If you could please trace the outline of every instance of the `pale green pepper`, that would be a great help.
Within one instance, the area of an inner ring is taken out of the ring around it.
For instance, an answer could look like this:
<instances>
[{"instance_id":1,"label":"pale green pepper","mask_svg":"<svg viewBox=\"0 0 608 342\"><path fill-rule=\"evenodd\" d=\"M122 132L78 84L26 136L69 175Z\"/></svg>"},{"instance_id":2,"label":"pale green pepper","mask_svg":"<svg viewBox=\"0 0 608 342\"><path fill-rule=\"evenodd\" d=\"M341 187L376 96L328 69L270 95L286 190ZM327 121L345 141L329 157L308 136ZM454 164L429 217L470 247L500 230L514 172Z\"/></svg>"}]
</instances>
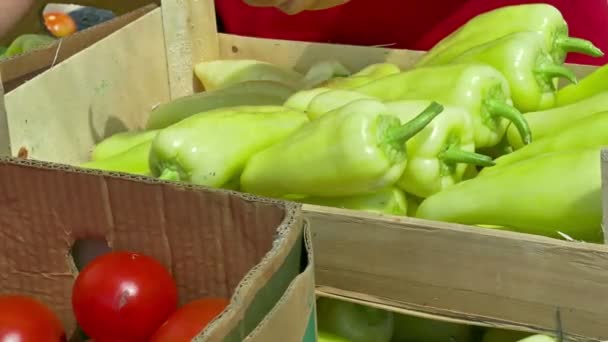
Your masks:
<instances>
[{"instance_id":1,"label":"pale green pepper","mask_svg":"<svg viewBox=\"0 0 608 342\"><path fill-rule=\"evenodd\" d=\"M605 65L596 69L588 75L580 80L577 84L570 84L558 90L556 97L556 106L563 106L587 99L602 92L608 91L608 82L605 81L608 77L608 64Z\"/></svg>"},{"instance_id":2,"label":"pale green pepper","mask_svg":"<svg viewBox=\"0 0 608 342\"><path fill-rule=\"evenodd\" d=\"M150 154L150 167L154 176L167 180L181 181L213 187L224 187L240 176L240 172L249 158L255 153L283 140L308 121L305 114L279 106L239 106L200 113L189 117L160 131L153 142Z\"/></svg>"},{"instance_id":3,"label":"pale green pepper","mask_svg":"<svg viewBox=\"0 0 608 342\"><path fill-rule=\"evenodd\" d=\"M406 216L408 211L408 203L405 195L403 191L394 187L389 187L372 193L340 197L311 197L305 198L300 202L316 205L363 211L374 213L391 215Z\"/></svg>"},{"instance_id":4,"label":"pale green pepper","mask_svg":"<svg viewBox=\"0 0 608 342\"><path fill-rule=\"evenodd\" d=\"M311 99L308 106L305 111L310 120L314 120L326 113L336 109L353 101L363 99L374 99L374 97L350 90L338 89L319 93Z\"/></svg>"},{"instance_id":5,"label":"pale green pepper","mask_svg":"<svg viewBox=\"0 0 608 342\"><path fill-rule=\"evenodd\" d=\"M241 177L241 191L272 197L289 197L308 196L331 197L348 196L373 192L392 185L399 179L407 163L405 143L423 129L443 110L443 106L434 103L406 124L402 124L396 116L387 114L387 108L380 101L370 100L357 100L324 115L316 120L310 121L289 137L254 155L247 163Z\"/></svg>"},{"instance_id":6,"label":"pale green pepper","mask_svg":"<svg viewBox=\"0 0 608 342\"><path fill-rule=\"evenodd\" d=\"M511 106L509 84L503 75L493 67L481 64L460 63L456 64L419 68L388 76L352 90L387 101L406 100L427 100L436 101L442 104L462 107L469 112L473 120L474 141L477 148L495 146L502 138L509 122L513 123L524 141L531 142L531 137L527 123L522 114L515 108Z\"/></svg>"},{"instance_id":7,"label":"pale green pepper","mask_svg":"<svg viewBox=\"0 0 608 342\"><path fill-rule=\"evenodd\" d=\"M313 88L314 89L301 90L295 93L287 99L283 105L288 108L300 111L306 113L311 101L316 97L324 93L332 90L333 89L323 87Z\"/></svg>"},{"instance_id":8,"label":"pale green pepper","mask_svg":"<svg viewBox=\"0 0 608 342\"><path fill-rule=\"evenodd\" d=\"M87 162L80 165L80 167L84 168L127 173L147 176L151 175L149 164L149 155L152 142L150 138L150 140L134 146L121 152L110 156L106 158Z\"/></svg>"},{"instance_id":9,"label":"pale green pepper","mask_svg":"<svg viewBox=\"0 0 608 342\"><path fill-rule=\"evenodd\" d=\"M347 77L337 77L328 81L321 86L334 89L352 89L361 86L377 79L378 79L401 72L401 69L396 65L392 63L377 63L375 64L371 64L352 75Z\"/></svg>"},{"instance_id":10,"label":"pale green pepper","mask_svg":"<svg viewBox=\"0 0 608 342\"><path fill-rule=\"evenodd\" d=\"M151 130L147 131L127 131L114 134L98 143L93 149L91 156L91 160L94 161L106 159L119 154L145 142L149 142L158 134L158 130Z\"/></svg>"}]
</instances>

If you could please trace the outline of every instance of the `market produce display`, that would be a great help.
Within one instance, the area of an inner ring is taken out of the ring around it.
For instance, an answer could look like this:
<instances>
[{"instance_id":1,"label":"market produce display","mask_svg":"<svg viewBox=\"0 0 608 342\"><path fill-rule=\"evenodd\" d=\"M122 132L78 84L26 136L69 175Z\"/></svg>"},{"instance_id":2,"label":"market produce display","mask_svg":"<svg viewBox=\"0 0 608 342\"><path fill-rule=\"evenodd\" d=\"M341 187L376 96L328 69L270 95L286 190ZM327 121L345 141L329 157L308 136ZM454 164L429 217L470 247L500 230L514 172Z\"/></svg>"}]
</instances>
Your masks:
<instances>
[{"instance_id":1,"label":"market produce display","mask_svg":"<svg viewBox=\"0 0 608 342\"><path fill-rule=\"evenodd\" d=\"M137 253L122 251L103 254L97 257L84 267L77 276L72 291L72 308L79 326L88 337L97 342L119 341L140 342L189 342L196 336L229 305L229 300L221 298L203 298L185 304L179 308L177 288L173 278L163 265L151 257ZM50 308L35 299L26 296L6 295L0 297L0 341L39 342L58 342L67 341L66 333L60 321Z\"/></svg>"},{"instance_id":2,"label":"market produce display","mask_svg":"<svg viewBox=\"0 0 608 342\"><path fill-rule=\"evenodd\" d=\"M194 72L206 90L153 108L144 131L116 134L99 143L83 167L137 174L312 204L473 225L485 229L500 229L559 238L594 242L601 241L600 150L607 140L602 134L608 122L608 90L602 82L606 66L577 81L573 71L563 62L570 52L600 56L604 54L591 42L569 36L567 24L558 10L547 3L503 7L475 17L431 49L414 67L406 70L393 63L371 63L353 71L334 60L318 60L306 70L290 70L268 62L246 59L207 61L195 65ZM560 88L560 79L574 83Z\"/></svg>"}]
</instances>

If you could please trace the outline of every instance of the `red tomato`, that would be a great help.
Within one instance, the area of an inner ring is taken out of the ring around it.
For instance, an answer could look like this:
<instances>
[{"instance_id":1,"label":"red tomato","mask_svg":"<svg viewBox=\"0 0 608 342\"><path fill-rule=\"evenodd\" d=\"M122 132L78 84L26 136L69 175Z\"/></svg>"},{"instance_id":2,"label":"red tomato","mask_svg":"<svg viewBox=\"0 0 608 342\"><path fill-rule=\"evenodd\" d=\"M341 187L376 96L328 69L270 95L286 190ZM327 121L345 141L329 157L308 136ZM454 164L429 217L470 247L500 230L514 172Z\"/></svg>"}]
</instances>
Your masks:
<instances>
[{"instance_id":1,"label":"red tomato","mask_svg":"<svg viewBox=\"0 0 608 342\"><path fill-rule=\"evenodd\" d=\"M157 261L150 257L135 253L125 252L112 252L98 257L89 263L78 276L73 288L72 304L75 316L80 326L85 333L97 342L113 342L124 341L132 342L147 341L150 337L177 308L178 298L176 285L170 273Z\"/></svg>"},{"instance_id":2,"label":"red tomato","mask_svg":"<svg viewBox=\"0 0 608 342\"><path fill-rule=\"evenodd\" d=\"M77 28L76 24L72 18L68 15L64 13L58 12L52 12L44 14L44 22L47 29L50 33L59 38L67 36L72 34L76 32Z\"/></svg>"},{"instance_id":3,"label":"red tomato","mask_svg":"<svg viewBox=\"0 0 608 342\"><path fill-rule=\"evenodd\" d=\"M160 327L152 337L150 342L190 342L196 336L216 317L228 306L229 300L218 298L207 298L191 302L183 306L177 311L171 315L167 321Z\"/></svg>"},{"instance_id":4,"label":"red tomato","mask_svg":"<svg viewBox=\"0 0 608 342\"><path fill-rule=\"evenodd\" d=\"M0 299L0 342L7 342L17 341L22 342L66 342L66 337L65 332L60 321L54 313L47 307L43 304L32 298L21 296L2 296Z\"/></svg>"}]
</instances>

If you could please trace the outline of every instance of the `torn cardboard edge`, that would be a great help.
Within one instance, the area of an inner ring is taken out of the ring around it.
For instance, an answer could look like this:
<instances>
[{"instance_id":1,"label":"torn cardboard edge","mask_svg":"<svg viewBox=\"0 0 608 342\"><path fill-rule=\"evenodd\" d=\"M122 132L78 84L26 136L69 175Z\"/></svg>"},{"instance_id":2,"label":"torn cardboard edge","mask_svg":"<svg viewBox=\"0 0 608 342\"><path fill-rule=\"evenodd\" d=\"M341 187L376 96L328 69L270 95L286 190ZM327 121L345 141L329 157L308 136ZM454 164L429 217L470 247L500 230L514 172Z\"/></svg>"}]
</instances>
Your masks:
<instances>
[{"instance_id":1,"label":"torn cardboard edge","mask_svg":"<svg viewBox=\"0 0 608 342\"><path fill-rule=\"evenodd\" d=\"M125 26L149 12L159 7L157 4L150 4L95 26L58 40L54 43L47 46L22 55L15 56L0 62L0 72L2 76L5 92L9 92L30 79L54 66Z\"/></svg>"},{"instance_id":2,"label":"torn cardboard edge","mask_svg":"<svg viewBox=\"0 0 608 342\"><path fill-rule=\"evenodd\" d=\"M169 182L148 177L134 176L129 174L83 169L64 164L50 163L41 161L6 157L0 157L0 168L27 168L47 172L87 175L98 178L102 183L106 183L110 177L139 184L156 185L192 191L200 191L210 193L218 193L248 202L254 202L280 208L283 215L280 219L280 224L273 228L275 232L271 238L273 246L268 250L263 252L263 256L241 279L238 284L231 292L231 303L224 313L213 322L206 331L211 340L237 329L246 335L258 325L273 309L297 276L302 273L301 259L304 253L308 256L307 267L309 271L312 267L311 262L312 253L309 247L311 244L306 237L304 223L301 214L301 206L296 203L249 195L233 191L209 188L190 184ZM260 306L252 309L254 302L264 289L267 293L272 292L273 301L263 297L261 307L268 310L260 310ZM250 317L249 322L256 323L249 329L244 329L240 327L245 317ZM279 285L272 283L278 278L282 278ZM314 283L310 283L310 289L314 292ZM251 315L259 317L251 319Z\"/></svg>"}]
</instances>

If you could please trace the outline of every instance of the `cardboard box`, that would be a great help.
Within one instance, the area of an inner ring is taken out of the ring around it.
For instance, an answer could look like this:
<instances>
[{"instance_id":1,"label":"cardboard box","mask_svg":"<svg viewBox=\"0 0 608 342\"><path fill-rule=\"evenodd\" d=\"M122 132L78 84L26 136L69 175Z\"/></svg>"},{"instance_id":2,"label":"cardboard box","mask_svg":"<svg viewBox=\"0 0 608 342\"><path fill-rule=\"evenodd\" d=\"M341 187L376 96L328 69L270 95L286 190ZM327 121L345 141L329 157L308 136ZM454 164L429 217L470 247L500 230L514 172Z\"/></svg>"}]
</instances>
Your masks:
<instances>
[{"instance_id":1,"label":"cardboard box","mask_svg":"<svg viewBox=\"0 0 608 342\"><path fill-rule=\"evenodd\" d=\"M77 272L69 251L77 240L89 238L104 238L112 249L143 253L155 257L171 271L178 285L181 304L206 296L231 297L231 305L200 336L200 341L279 341L273 337L282 337L281 341L301 341L307 329L314 332L314 285L310 237L304 225L299 206L289 203L258 198L241 194L159 182L152 179L138 179L134 177L76 170L68 166L19 159L1 158L0 163L0 222L2 233L0 292L33 296L50 306L60 317L70 336L76 326L71 307L71 289ZM298 314L303 320L292 319Z\"/></svg>"},{"instance_id":2,"label":"cardboard box","mask_svg":"<svg viewBox=\"0 0 608 342\"><path fill-rule=\"evenodd\" d=\"M121 28L159 6L154 4L150 4L124 14L111 20L79 32L60 40L49 46L28 53L4 60L0 61L0 75L2 75L2 82L6 91L10 91L35 76L41 73L71 56Z\"/></svg>"},{"instance_id":3,"label":"cardboard box","mask_svg":"<svg viewBox=\"0 0 608 342\"><path fill-rule=\"evenodd\" d=\"M608 282L608 247L560 240L524 234L400 217L394 217L305 205L303 211L313 233L317 294L365 304L394 311L484 326L551 333L560 330L567 341L598 341L608 338L608 306L604 298ZM213 1L163 1L163 8L150 13L6 95L7 121L4 126L10 137L5 145L8 153L46 161L76 165L87 160L91 147L102 138L119 131L143 128L151 108L170 99L189 94L198 89L192 70L193 64L203 60L253 58L304 71L318 60L335 59L354 70L375 62L390 61L405 69L410 68L423 52L251 38L217 33ZM580 75L593 69L585 66L575 66ZM47 87L61 80L65 86L57 89Z\"/></svg>"}]
</instances>

